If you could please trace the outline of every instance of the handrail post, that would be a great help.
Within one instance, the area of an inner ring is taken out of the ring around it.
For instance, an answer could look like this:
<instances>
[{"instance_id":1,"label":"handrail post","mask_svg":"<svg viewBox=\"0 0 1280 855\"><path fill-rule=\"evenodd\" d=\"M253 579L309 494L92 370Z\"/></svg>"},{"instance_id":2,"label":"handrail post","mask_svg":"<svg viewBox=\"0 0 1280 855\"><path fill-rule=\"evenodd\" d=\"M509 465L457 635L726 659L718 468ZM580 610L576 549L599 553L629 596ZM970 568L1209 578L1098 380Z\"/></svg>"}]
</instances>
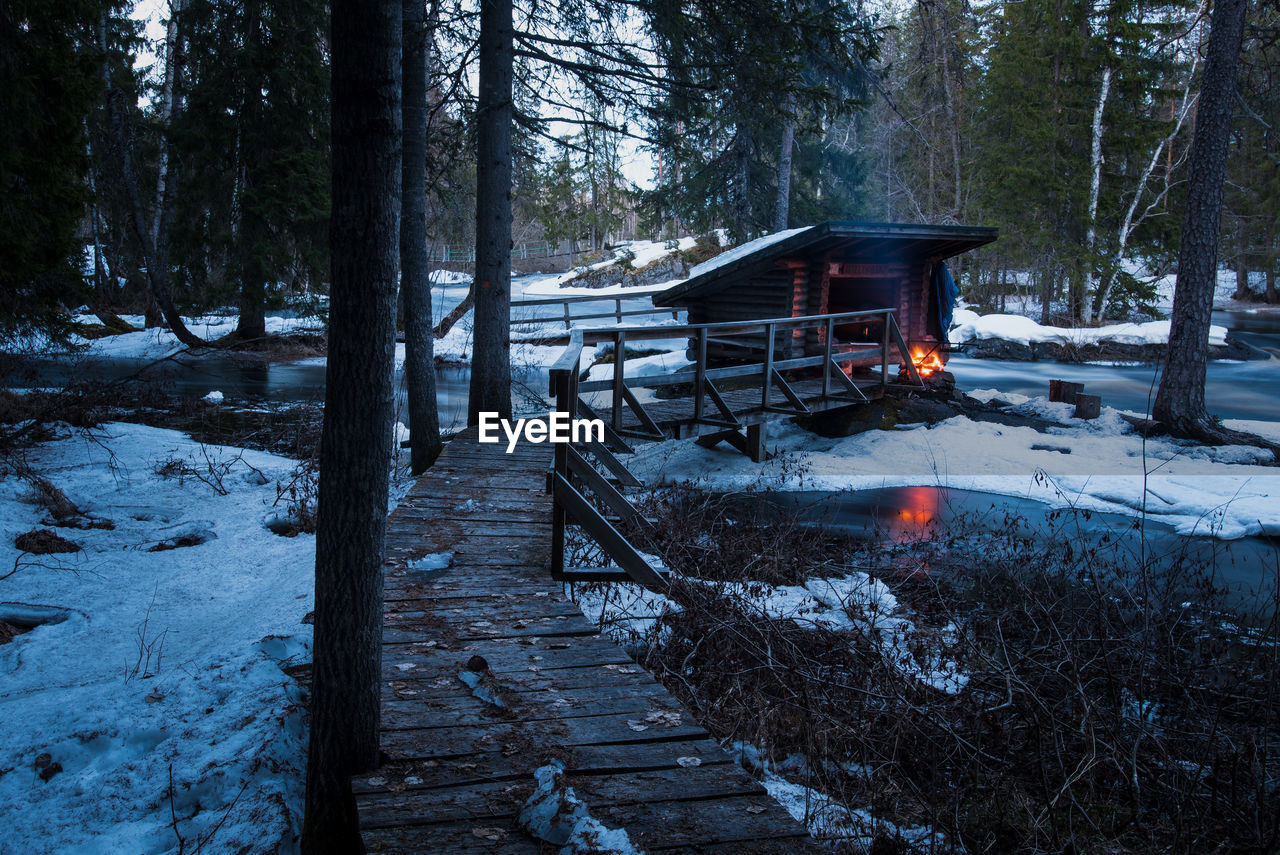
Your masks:
<instances>
[{"instance_id":1,"label":"handrail post","mask_svg":"<svg viewBox=\"0 0 1280 855\"><path fill-rule=\"evenodd\" d=\"M772 383L775 341L775 324L769 322L766 326L765 357L763 375L761 408L766 410L769 406L769 401Z\"/></svg>"},{"instance_id":2,"label":"handrail post","mask_svg":"<svg viewBox=\"0 0 1280 855\"><path fill-rule=\"evenodd\" d=\"M829 398L831 378L830 373L832 349L833 327L833 318L827 317L825 323L824 361L822 369L822 376L823 380L822 393L823 398Z\"/></svg>"},{"instance_id":3,"label":"handrail post","mask_svg":"<svg viewBox=\"0 0 1280 855\"><path fill-rule=\"evenodd\" d=\"M563 573L565 568L566 512L563 506L555 500L553 491L551 563L552 572L557 575ZM557 411L563 411L570 406L570 395L571 377L576 377L576 372L556 372L553 381L555 389L555 406ZM556 475L567 478L568 464L568 445L559 442L554 448L552 483ZM552 484L547 485L551 490Z\"/></svg>"},{"instance_id":4,"label":"handrail post","mask_svg":"<svg viewBox=\"0 0 1280 855\"><path fill-rule=\"evenodd\" d=\"M583 341L582 332L572 332L570 336L569 346L550 371L550 390L554 397L555 411L568 413L570 419L576 418L578 393L578 377ZM563 573L565 566L565 529L567 522L567 511L555 497L554 486L557 477L567 479L569 474L569 453L567 444L558 443L554 445L553 468L548 480L548 489L552 494L552 533L551 556L552 572L557 575Z\"/></svg>"},{"instance_id":5,"label":"handrail post","mask_svg":"<svg viewBox=\"0 0 1280 855\"><path fill-rule=\"evenodd\" d=\"M621 325L623 316L622 313L622 300L619 296L619 298L615 299L616 315L616 322Z\"/></svg>"},{"instance_id":6,"label":"handrail post","mask_svg":"<svg viewBox=\"0 0 1280 855\"><path fill-rule=\"evenodd\" d=\"M697 348L695 373L694 404L694 422L700 421L703 416L707 361L707 327L699 327L697 333Z\"/></svg>"},{"instance_id":7,"label":"handrail post","mask_svg":"<svg viewBox=\"0 0 1280 855\"><path fill-rule=\"evenodd\" d=\"M571 329L571 320L570 303L566 300L563 304L564 310L564 321L566 330Z\"/></svg>"},{"instance_id":8,"label":"handrail post","mask_svg":"<svg viewBox=\"0 0 1280 855\"><path fill-rule=\"evenodd\" d=\"M890 341L890 325L893 321L893 313L892 309L886 309L882 326L882 364L881 391L883 395L887 389L888 379L888 353Z\"/></svg>"},{"instance_id":9,"label":"handrail post","mask_svg":"<svg viewBox=\"0 0 1280 855\"><path fill-rule=\"evenodd\" d=\"M624 376L625 344L626 336L625 332L619 331L614 333L614 366L611 419L614 433L622 433L622 407L625 399L624 392Z\"/></svg>"}]
</instances>

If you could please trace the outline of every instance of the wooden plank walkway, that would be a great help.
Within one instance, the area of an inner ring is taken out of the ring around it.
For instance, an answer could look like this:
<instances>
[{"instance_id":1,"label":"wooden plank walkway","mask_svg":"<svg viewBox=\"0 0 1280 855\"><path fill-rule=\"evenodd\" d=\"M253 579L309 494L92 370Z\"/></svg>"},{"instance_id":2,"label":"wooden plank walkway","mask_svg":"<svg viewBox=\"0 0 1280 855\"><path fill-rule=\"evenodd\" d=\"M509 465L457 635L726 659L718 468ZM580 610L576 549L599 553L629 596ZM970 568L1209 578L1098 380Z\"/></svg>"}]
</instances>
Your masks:
<instances>
[{"instance_id":1,"label":"wooden plank walkway","mask_svg":"<svg viewBox=\"0 0 1280 855\"><path fill-rule=\"evenodd\" d=\"M625 828L635 846L647 852L817 853L806 832L739 767L647 672L589 623L549 577L550 501L544 490L551 447L522 443L508 456L504 444L480 445L474 428L451 441L436 465L423 476L389 519L383 646L382 769L353 781L364 840L370 852L535 853L559 851L521 831L515 818L534 788L533 770L556 758L564 763L568 780L595 818L610 828ZM484 684L503 700L501 708L483 700L459 676L478 667L481 656L487 668ZM451 552L451 566L437 570L412 569L415 557Z\"/></svg>"}]
</instances>

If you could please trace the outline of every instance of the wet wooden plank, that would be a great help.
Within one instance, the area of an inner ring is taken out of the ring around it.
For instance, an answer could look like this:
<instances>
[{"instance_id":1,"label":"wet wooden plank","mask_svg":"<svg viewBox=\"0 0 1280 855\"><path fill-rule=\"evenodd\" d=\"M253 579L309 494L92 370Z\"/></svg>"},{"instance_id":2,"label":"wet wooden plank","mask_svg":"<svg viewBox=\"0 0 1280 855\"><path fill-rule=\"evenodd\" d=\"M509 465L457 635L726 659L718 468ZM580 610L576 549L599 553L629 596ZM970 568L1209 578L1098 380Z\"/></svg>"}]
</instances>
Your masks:
<instances>
[{"instance_id":1,"label":"wet wooden plank","mask_svg":"<svg viewBox=\"0 0 1280 855\"><path fill-rule=\"evenodd\" d=\"M625 806L661 801L675 804L714 799L734 799L747 817L746 808L769 799L758 784L747 775L726 774L726 769L718 766L696 766L596 775L567 775L565 781L588 807L592 815L601 818ZM365 792L362 798L362 827L373 828L455 821L481 816L497 818L517 815L534 790L534 777L530 774L521 778L486 782L465 782L455 786L407 789L397 792Z\"/></svg>"},{"instance_id":2,"label":"wet wooden plank","mask_svg":"<svg viewBox=\"0 0 1280 855\"><path fill-rule=\"evenodd\" d=\"M357 779L352 786L355 793L388 792L398 789L426 789L464 784L470 781L502 781L527 780L534 769L549 761L552 754L563 763L568 774L598 774L685 768L678 761L696 757L703 767L734 765L735 761L717 745L704 738L689 740L616 745L556 746L550 750L516 753L490 752L455 758L386 764L372 778L382 783L370 784L367 778Z\"/></svg>"},{"instance_id":3,"label":"wet wooden plank","mask_svg":"<svg viewBox=\"0 0 1280 855\"><path fill-rule=\"evenodd\" d=\"M644 838L653 851L691 851L740 843L739 851L803 851L804 831L622 650L601 637L548 574L550 500L544 490L550 447L525 445L509 456L498 446L479 446L472 431L451 442L438 463L411 491L389 521L383 640L382 744L390 760L382 769L353 781L367 848L374 852L544 852L547 848L515 826L514 815L533 788L533 770L553 756L566 764L570 780L598 818ZM476 697L458 675L477 655L485 658L488 679L505 702L502 710ZM420 555L451 552L451 565L437 570L412 570L408 564ZM675 820L672 828L655 828L659 815L644 810L658 804ZM769 849L771 837L785 842L786 849ZM717 828L724 821L738 830Z\"/></svg>"},{"instance_id":4,"label":"wet wooden plank","mask_svg":"<svg viewBox=\"0 0 1280 855\"><path fill-rule=\"evenodd\" d=\"M632 730L628 722L643 723L644 716L633 713L616 714L524 722L495 722L439 727L398 729L398 719L384 715L382 743L384 753L396 761L436 759L505 750L522 750L526 747L553 745L573 746L636 743L706 737L706 732L689 718L682 718L681 723L672 727L655 726L643 731Z\"/></svg>"}]
</instances>

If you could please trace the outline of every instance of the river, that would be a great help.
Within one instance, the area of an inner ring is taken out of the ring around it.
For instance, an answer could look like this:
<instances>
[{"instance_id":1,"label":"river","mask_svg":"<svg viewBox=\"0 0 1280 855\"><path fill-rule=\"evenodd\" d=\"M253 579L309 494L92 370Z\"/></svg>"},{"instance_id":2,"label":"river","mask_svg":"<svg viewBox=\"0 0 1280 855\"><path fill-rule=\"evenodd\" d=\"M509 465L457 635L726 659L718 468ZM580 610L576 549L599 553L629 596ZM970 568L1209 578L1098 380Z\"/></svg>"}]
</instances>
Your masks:
<instances>
[{"instance_id":1,"label":"river","mask_svg":"<svg viewBox=\"0 0 1280 855\"><path fill-rule=\"evenodd\" d=\"M216 389L234 404L282 403L323 400L325 366L323 360L263 362L220 356L182 354L164 361L129 359L93 360L43 359L29 366L30 375L6 377L7 386L58 386L71 380L115 380L145 369L148 376L166 383L178 394L199 397ZM1041 536L1052 536L1044 506L1031 501L962 491L920 487L823 496L796 493L786 501L798 503L812 519L850 531L873 529L898 537L919 536L926 527L948 526L958 519L1001 521L1009 510ZM1145 413L1155 389L1156 367L1131 364L1070 364L977 359L955 354L948 365L962 390L994 388L1006 393L1045 395L1050 378L1081 382L1109 406ZM1280 323L1280 311L1214 312L1214 322L1227 327L1233 335L1274 357L1244 362L1218 361L1209 364L1206 394L1210 411L1224 419L1280 420ZM1243 601L1273 590L1280 568L1276 541L1250 537L1228 546L1203 537L1189 547ZM443 364L436 372L442 426L448 429L465 423L470 368ZM1132 518L1095 513L1085 527L1090 536L1132 543ZM442 316L465 296L466 286L453 285L436 289L435 315ZM1174 550L1185 540L1157 523L1146 530L1153 549ZM515 378L534 390L545 390L545 370L517 370ZM539 278L535 276L514 280L516 294ZM574 307L574 314L600 310L596 307ZM397 371L397 387L403 400L403 376ZM637 299L623 304L636 309L645 304Z\"/></svg>"}]
</instances>

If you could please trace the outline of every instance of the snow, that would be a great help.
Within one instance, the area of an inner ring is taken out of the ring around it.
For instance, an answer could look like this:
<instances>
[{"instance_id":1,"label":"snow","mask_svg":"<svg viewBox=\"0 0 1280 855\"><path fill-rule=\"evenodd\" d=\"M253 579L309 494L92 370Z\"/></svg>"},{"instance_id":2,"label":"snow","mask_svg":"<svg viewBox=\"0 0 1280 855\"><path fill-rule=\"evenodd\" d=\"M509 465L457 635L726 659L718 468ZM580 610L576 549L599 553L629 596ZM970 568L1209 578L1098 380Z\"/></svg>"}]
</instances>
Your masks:
<instances>
[{"instance_id":1,"label":"snow","mask_svg":"<svg viewBox=\"0 0 1280 855\"><path fill-rule=\"evenodd\" d=\"M0 582L0 598L63 614L66 620L37 627L0 648L0 785L0 815L7 817L3 851L171 853L205 844L205 851L297 851L306 745L300 689L282 667L310 660L311 628L301 622L312 606L314 537L279 537L265 527L280 484L289 482L296 463L265 453L200 445L173 431L112 423L96 431L73 430L29 452L28 462L93 518L111 520L114 529L57 529L84 550L77 553L21 557L21 570ZM26 530L49 527L23 482L11 474L0 481L3 567L20 559L13 538ZM163 477L156 470L175 460L207 477ZM63 771L44 780L37 774L37 758L44 754ZM148 552L185 534L194 545Z\"/></svg>"},{"instance_id":2,"label":"snow","mask_svg":"<svg viewBox=\"0 0 1280 855\"><path fill-rule=\"evenodd\" d=\"M675 280L659 285L624 285L621 281L613 285L601 288L571 285L573 281L588 272L597 272L613 267L625 266L635 270L642 269L667 258L678 251L686 251L696 246L697 237L687 236L674 241L675 247L670 246L672 242L639 240L625 242L614 247L612 257L590 265L572 268L565 273L541 278L525 287L521 296L532 298L538 296L611 296L622 295L641 296L665 290L680 280ZM723 244L723 235L717 234ZM623 275L620 268L619 277Z\"/></svg>"},{"instance_id":3,"label":"snow","mask_svg":"<svg viewBox=\"0 0 1280 855\"><path fill-rule=\"evenodd\" d=\"M877 818L867 808L851 809L818 790L792 782L773 772L767 770L760 779L767 792L798 821L805 824L814 839L845 842L856 851L871 851L877 835L902 841L913 851L931 852L945 850L945 837L926 826L904 827L882 818Z\"/></svg>"},{"instance_id":4,"label":"snow","mask_svg":"<svg viewBox=\"0 0 1280 855\"><path fill-rule=\"evenodd\" d=\"M787 451L760 465L725 447L706 449L686 441L643 445L627 465L640 478L654 485L690 481L715 489L851 490L907 486L937 486L1027 498L1054 506L1136 515L1144 513L1184 534L1210 535L1225 539L1280 532L1280 468L1268 465L1271 453L1249 446L1207 447L1168 438L1141 438L1115 409L1104 407L1098 420L1072 419L1070 405L985 390L973 393L975 397L1000 397L1013 402L1012 412L1051 418L1059 423L1046 432L956 417L931 425L904 425L894 431L871 431L839 439L821 438L783 421L771 423L768 444ZM1280 427L1269 422L1231 422L1228 426L1276 437Z\"/></svg>"},{"instance_id":5,"label":"snow","mask_svg":"<svg viewBox=\"0 0 1280 855\"><path fill-rule=\"evenodd\" d=\"M807 230L812 227L803 227L770 234L737 246L693 267L690 271L690 278L699 276L724 266L749 254L765 248Z\"/></svg>"},{"instance_id":6,"label":"snow","mask_svg":"<svg viewBox=\"0 0 1280 855\"><path fill-rule=\"evenodd\" d=\"M633 647L643 642L663 640L654 636L655 629L666 617L682 612L682 607L662 594L631 583L570 585L570 594L588 620L599 626L604 634L623 646ZM660 563L654 558L650 566Z\"/></svg>"},{"instance_id":7,"label":"snow","mask_svg":"<svg viewBox=\"0 0 1280 855\"><path fill-rule=\"evenodd\" d=\"M186 349L166 327L142 329L145 319L140 315L123 315L122 319L139 328L137 332L107 336L91 340L72 335L72 344L78 346L87 358L124 358L161 359L181 352ZM192 333L204 339L211 341L232 333L238 324L238 317L234 315L209 315L184 319ZM278 316L270 316L265 319L266 333L273 335L283 335L302 331L317 332L324 329L323 321L316 317L285 318ZM77 315L75 321L95 325L99 320L93 315Z\"/></svg>"},{"instance_id":8,"label":"snow","mask_svg":"<svg viewBox=\"0 0 1280 855\"><path fill-rule=\"evenodd\" d=\"M905 827L875 816L866 808L851 809L834 798L818 790L789 780L784 775L803 777L811 774L808 759L795 753L780 761L772 760L764 749L743 741L735 741L724 745L743 767L757 776L766 790L795 820L804 824L815 839L825 841L840 841L856 851L871 851L877 835L899 840L918 851L944 851L946 842L945 837L925 826Z\"/></svg>"},{"instance_id":9,"label":"snow","mask_svg":"<svg viewBox=\"0 0 1280 855\"><path fill-rule=\"evenodd\" d=\"M1003 339L1027 345L1033 343L1051 343L1076 346L1095 345L1107 342L1119 344L1166 344L1169 337L1170 321L1153 321L1145 323L1123 323L1094 328L1074 328L1043 326L1022 315L1000 314L980 316L969 310L961 309L956 311L953 320L955 325L948 335L952 345L991 339ZM1225 327L1214 325L1210 328L1209 344L1215 346L1225 346L1227 331Z\"/></svg>"},{"instance_id":10,"label":"snow","mask_svg":"<svg viewBox=\"0 0 1280 855\"><path fill-rule=\"evenodd\" d=\"M679 340L675 349L642 357L627 357L623 364L624 375L627 379L667 375L695 365L686 356L686 340ZM615 363L602 363L591 366L587 379L591 381L613 378ZM644 342L646 348L660 343L657 342Z\"/></svg>"},{"instance_id":11,"label":"snow","mask_svg":"<svg viewBox=\"0 0 1280 855\"><path fill-rule=\"evenodd\" d=\"M625 829L610 829L591 816L588 807L563 780L565 766L559 761L554 761L533 771L537 787L519 813L519 824L535 837L548 843L561 846L560 855L644 855L631 842Z\"/></svg>"},{"instance_id":12,"label":"snow","mask_svg":"<svg viewBox=\"0 0 1280 855\"><path fill-rule=\"evenodd\" d=\"M630 262L630 266L635 269L641 269L667 257L675 251L686 251L696 247L697 237L687 236L677 240L674 249L667 242L647 241L633 241L624 245L625 250L630 252L635 256Z\"/></svg>"}]
</instances>

